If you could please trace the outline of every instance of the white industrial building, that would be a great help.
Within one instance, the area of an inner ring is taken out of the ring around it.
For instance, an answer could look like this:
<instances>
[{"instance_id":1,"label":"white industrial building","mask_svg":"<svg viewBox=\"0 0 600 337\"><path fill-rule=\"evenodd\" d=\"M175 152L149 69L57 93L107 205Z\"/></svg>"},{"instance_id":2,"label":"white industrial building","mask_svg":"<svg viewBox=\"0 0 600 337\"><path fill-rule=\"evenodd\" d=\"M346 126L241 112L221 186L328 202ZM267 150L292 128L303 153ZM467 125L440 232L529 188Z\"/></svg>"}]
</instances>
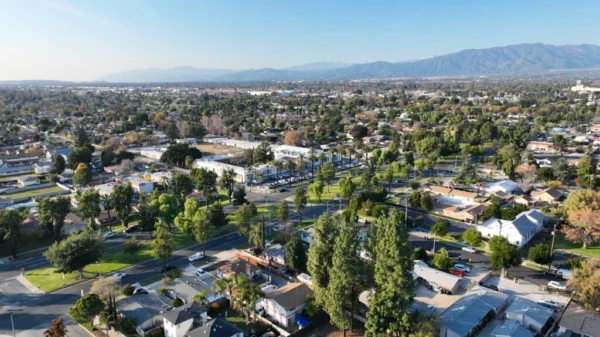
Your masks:
<instances>
[{"instance_id":1,"label":"white industrial building","mask_svg":"<svg viewBox=\"0 0 600 337\"><path fill-rule=\"evenodd\" d=\"M162 155L166 150L165 148L143 148L141 149L140 150L140 155L147 158L153 159L159 161Z\"/></svg>"},{"instance_id":2,"label":"white industrial building","mask_svg":"<svg viewBox=\"0 0 600 337\"><path fill-rule=\"evenodd\" d=\"M253 175L250 171L245 168L240 166L236 166L214 161L207 161L199 159L194 162L192 166L194 168L203 168L207 170L215 172L220 178L224 171L229 169L233 170L236 174L235 180L240 183L247 183L253 179Z\"/></svg>"}]
</instances>

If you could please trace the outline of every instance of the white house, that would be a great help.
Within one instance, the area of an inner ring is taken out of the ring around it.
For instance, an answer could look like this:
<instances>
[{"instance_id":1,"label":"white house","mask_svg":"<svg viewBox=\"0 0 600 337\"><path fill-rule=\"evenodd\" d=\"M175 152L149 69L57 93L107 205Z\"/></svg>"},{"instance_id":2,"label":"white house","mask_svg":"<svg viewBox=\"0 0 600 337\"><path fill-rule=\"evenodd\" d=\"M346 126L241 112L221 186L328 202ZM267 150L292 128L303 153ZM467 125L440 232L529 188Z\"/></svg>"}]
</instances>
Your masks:
<instances>
[{"instance_id":1,"label":"white house","mask_svg":"<svg viewBox=\"0 0 600 337\"><path fill-rule=\"evenodd\" d=\"M140 155L147 158L153 159L157 161L159 161L162 155L166 150L165 148L142 148L140 151Z\"/></svg>"},{"instance_id":2,"label":"white house","mask_svg":"<svg viewBox=\"0 0 600 337\"><path fill-rule=\"evenodd\" d=\"M514 192L518 187L516 183L514 181L510 180L503 180L501 181L495 182L488 186L487 189L490 193L502 192L508 194L510 194Z\"/></svg>"},{"instance_id":3,"label":"white house","mask_svg":"<svg viewBox=\"0 0 600 337\"><path fill-rule=\"evenodd\" d=\"M312 293L312 292L305 283L290 283L266 295L262 302L265 314L272 318L277 324L285 328L292 327L296 322L295 314L302 312L306 305L306 296Z\"/></svg>"},{"instance_id":4,"label":"white house","mask_svg":"<svg viewBox=\"0 0 600 337\"><path fill-rule=\"evenodd\" d=\"M178 144L186 144L193 145L197 144L197 139L195 138L185 138L183 139L177 139L174 141Z\"/></svg>"},{"instance_id":5,"label":"white house","mask_svg":"<svg viewBox=\"0 0 600 337\"><path fill-rule=\"evenodd\" d=\"M188 332L204 324L207 320L207 308L199 303L197 302L191 302L178 309L166 312L162 314L163 318L164 336L167 337L182 337L187 336Z\"/></svg>"},{"instance_id":6,"label":"white house","mask_svg":"<svg viewBox=\"0 0 600 337\"><path fill-rule=\"evenodd\" d=\"M129 177L124 179L124 183L125 183L129 182L134 190L135 191L139 193L152 193L154 189L154 185L152 181L150 181L137 177Z\"/></svg>"},{"instance_id":7,"label":"white house","mask_svg":"<svg viewBox=\"0 0 600 337\"><path fill-rule=\"evenodd\" d=\"M26 176L27 177L19 177L17 178L18 184L22 187L35 185L39 185L40 184L40 180L36 177Z\"/></svg>"},{"instance_id":8,"label":"white house","mask_svg":"<svg viewBox=\"0 0 600 337\"><path fill-rule=\"evenodd\" d=\"M537 210L530 210L517 215L514 221L503 220L495 218L491 218L481 225L477 226L477 230L481 233L484 238L490 238L497 235L506 237L510 243L522 247L541 230L546 220L545 216Z\"/></svg>"}]
</instances>

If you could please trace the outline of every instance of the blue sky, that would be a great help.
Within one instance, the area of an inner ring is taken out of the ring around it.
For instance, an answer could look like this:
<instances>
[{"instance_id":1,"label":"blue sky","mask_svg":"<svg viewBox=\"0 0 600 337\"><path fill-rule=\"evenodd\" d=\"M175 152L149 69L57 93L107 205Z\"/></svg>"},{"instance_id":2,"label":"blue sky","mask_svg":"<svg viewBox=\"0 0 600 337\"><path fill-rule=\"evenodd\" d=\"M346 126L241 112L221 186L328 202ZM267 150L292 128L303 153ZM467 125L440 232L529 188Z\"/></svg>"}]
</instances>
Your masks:
<instances>
[{"instance_id":1,"label":"blue sky","mask_svg":"<svg viewBox=\"0 0 600 337\"><path fill-rule=\"evenodd\" d=\"M155 1L133 0L0 0L0 80L38 79L93 80L108 74L140 68L167 68L181 66L236 69L272 67L279 68L320 61L334 61L360 63L382 60L395 62L451 53L465 49L538 42L560 45L585 43L600 44L597 19L600 14L600 1L579 1L575 4L568 1L537 0L467 1L453 0L385 1L239 0L165 0Z\"/></svg>"}]
</instances>

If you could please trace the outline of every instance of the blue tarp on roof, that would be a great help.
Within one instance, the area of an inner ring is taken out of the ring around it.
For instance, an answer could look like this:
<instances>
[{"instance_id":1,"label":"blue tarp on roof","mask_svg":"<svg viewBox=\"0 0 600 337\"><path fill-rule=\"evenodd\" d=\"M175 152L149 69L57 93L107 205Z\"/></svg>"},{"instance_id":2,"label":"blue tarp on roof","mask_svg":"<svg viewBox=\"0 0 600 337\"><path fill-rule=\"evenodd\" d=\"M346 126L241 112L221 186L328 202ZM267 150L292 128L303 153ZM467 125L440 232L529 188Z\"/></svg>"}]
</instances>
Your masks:
<instances>
[{"instance_id":1,"label":"blue tarp on roof","mask_svg":"<svg viewBox=\"0 0 600 337\"><path fill-rule=\"evenodd\" d=\"M306 317L298 313L296 313L295 318L298 325L300 329L304 328L305 327L311 323L311 321Z\"/></svg>"}]
</instances>

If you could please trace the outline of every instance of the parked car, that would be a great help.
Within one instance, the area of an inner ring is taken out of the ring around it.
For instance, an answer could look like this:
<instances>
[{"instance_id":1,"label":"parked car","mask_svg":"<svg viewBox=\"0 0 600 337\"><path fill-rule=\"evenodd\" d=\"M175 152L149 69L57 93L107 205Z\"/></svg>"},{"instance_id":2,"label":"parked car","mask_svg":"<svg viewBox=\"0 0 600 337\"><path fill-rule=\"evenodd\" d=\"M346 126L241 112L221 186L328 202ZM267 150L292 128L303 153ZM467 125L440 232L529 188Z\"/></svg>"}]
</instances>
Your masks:
<instances>
[{"instance_id":1,"label":"parked car","mask_svg":"<svg viewBox=\"0 0 600 337\"><path fill-rule=\"evenodd\" d=\"M201 268L198 268L196 271L196 275L202 277L207 275L206 271Z\"/></svg>"},{"instance_id":2,"label":"parked car","mask_svg":"<svg viewBox=\"0 0 600 337\"><path fill-rule=\"evenodd\" d=\"M166 265L163 267L159 267L158 270L159 273L165 273L171 270L174 270L175 268L174 266L170 265Z\"/></svg>"},{"instance_id":3,"label":"parked car","mask_svg":"<svg viewBox=\"0 0 600 337\"><path fill-rule=\"evenodd\" d=\"M117 233L110 231L109 231L104 234L104 238L106 239L110 238L118 236L117 235Z\"/></svg>"},{"instance_id":4,"label":"parked car","mask_svg":"<svg viewBox=\"0 0 600 337\"><path fill-rule=\"evenodd\" d=\"M266 294L270 293L278 289L279 288L275 285L268 285L261 288L261 290Z\"/></svg>"},{"instance_id":5,"label":"parked car","mask_svg":"<svg viewBox=\"0 0 600 337\"><path fill-rule=\"evenodd\" d=\"M267 248L271 246L272 246L273 242L273 240L266 240L265 243L265 247L267 247Z\"/></svg>"},{"instance_id":6,"label":"parked car","mask_svg":"<svg viewBox=\"0 0 600 337\"><path fill-rule=\"evenodd\" d=\"M476 253L476 252L475 248L471 247L472 246L468 246L466 247L462 247L461 250L464 251L471 253Z\"/></svg>"},{"instance_id":7,"label":"parked car","mask_svg":"<svg viewBox=\"0 0 600 337\"><path fill-rule=\"evenodd\" d=\"M567 290L567 286L565 284L555 281L552 281L548 282L548 287L560 290Z\"/></svg>"},{"instance_id":8,"label":"parked car","mask_svg":"<svg viewBox=\"0 0 600 337\"><path fill-rule=\"evenodd\" d=\"M115 273L111 275L111 277L119 279L122 279L126 277L127 276L126 273Z\"/></svg>"},{"instance_id":9,"label":"parked car","mask_svg":"<svg viewBox=\"0 0 600 337\"><path fill-rule=\"evenodd\" d=\"M133 294L135 295L148 294L148 291L146 289L142 288L139 288L133 291L135 292Z\"/></svg>"},{"instance_id":10,"label":"parked car","mask_svg":"<svg viewBox=\"0 0 600 337\"><path fill-rule=\"evenodd\" d=\"M499 291L499 288L497 286L493 285L485 285L483 286L489 289L496 290L494 291Z\"/></svg>"},{"instance_id":11,"label":"parked car","mask_svg":"<svg viewBox=\"0 0 600 337\"><path fill-rule=\"evenodd\" d=\"M451 271L450 269L450 274L451 274L462 277L465 275L465 271L464 270L452 269Z\"/></svg>"},{"instance_id":12,"label":"parked car","mask_svg":"<svg viewBox=\"0 0 600 337\"><path fill-rule=\"evenodd\" d=\"M551 300L544 299L537 302L539 304L545 307L555 310L559 310L563 306L559 303Z\"/></svg>"},{"instance_id":13,"label":"parked car","mask_svg":"<svg viewBox=\"0 0 600 337\"><path fill-rule=\"evenodd\" d=\"M132 226L129 226L129 227L125 229L125 233L130 233L135 232L138 228L138 226L136 225Z\"/></svg>"},{"instance_id":14,"label":"parked car","mask_svg":"<svg viewBox=\"0 0 600 337\"><path fill-rule=\"evenodd\" d=\"M461 270L465 272L465 273L469 273L471 270L471 268L465 265L461 264L455 264L454 267L455 270Z\"/></svg>"},{"instance_id":15,"label":"parked car","mask_svg":"<svg viewBox=\"0 0 600 337\"><path fill-rule=\"evenodd\" d=\"M203 259L205 256L203 252L198 252L189 256L188 259L191 262Z\"/></svg>"}]
</instances>

